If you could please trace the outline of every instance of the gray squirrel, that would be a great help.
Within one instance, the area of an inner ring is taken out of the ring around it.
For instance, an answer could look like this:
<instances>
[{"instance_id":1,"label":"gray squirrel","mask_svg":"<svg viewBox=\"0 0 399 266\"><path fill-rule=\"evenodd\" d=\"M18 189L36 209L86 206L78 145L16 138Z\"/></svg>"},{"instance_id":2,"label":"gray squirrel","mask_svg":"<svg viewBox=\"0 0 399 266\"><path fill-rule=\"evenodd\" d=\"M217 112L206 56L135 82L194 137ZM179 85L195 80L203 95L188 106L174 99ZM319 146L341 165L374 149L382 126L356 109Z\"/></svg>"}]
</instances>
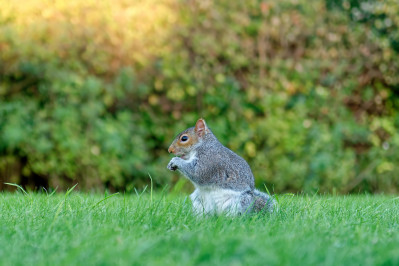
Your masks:
<instances>
[{"instance_id":1,"label":"gray squirrel","mask_svg":"<svg viewBox=\"0 0 399 266\"><path fill-rule=\"evenodd\" d=\"M268 212L273 212L277 207L274 198L265 193L258 191L254 185L254 177L248 163L241 157L221 144L215 136L207 126L204 119L200 118L196 123L195 127L189 128L177 135L167 151L175 155L168 164L167 168L172 171L178 170L190 180L195 187L195 190L190 196L193 206L193 210L197 215L210 214L218 214L237 215L249 213L256 213L261 211Z\"/></svg>"}]
</instances>

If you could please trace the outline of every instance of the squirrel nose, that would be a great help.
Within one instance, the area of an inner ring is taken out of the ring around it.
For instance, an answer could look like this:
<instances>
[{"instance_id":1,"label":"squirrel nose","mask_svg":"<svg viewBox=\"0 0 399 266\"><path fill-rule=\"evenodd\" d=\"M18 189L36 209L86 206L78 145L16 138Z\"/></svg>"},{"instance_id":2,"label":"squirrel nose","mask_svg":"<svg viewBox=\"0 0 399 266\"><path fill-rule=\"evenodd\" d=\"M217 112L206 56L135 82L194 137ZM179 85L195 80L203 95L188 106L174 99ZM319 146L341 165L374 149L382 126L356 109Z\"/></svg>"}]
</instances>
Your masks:
<instances>
[{"instance_id":1,"label":"squirrel nose","mask_svg":"<svg viewBox=\"0 0 399 266\"><path fill-rule=\"evenodd\" d=\"M174 147L169 147L168 150L169 153L173 153L176 151L172 148Z\"/></svg>"}]
</instances>

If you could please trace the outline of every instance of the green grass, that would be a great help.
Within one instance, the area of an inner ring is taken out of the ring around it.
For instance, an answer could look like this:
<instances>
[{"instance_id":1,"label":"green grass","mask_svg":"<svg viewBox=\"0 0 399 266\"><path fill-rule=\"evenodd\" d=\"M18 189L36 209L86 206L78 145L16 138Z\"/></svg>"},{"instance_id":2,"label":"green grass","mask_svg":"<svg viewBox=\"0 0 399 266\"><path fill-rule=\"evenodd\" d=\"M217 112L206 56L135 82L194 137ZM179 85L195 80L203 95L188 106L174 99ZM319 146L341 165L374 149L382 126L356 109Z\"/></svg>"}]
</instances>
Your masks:
<instances>
[{"instance_id":1,"label":"green grass","mask_svg":"<svg viewBox=\"0 0 399 266\"><path fill-rule=\"evenodd\" d=\"M0 265L112 265L116 264L129 265L137 264L144 265L243 265L343 265L399 265L399 198L391 196L279 196L280 210L277 214L255 217L209 217L201 219L194 217L190 211L190 200L183 196L163 196L159 193L154 193L152 200L148 192L141 196L120 194L103 200L104 196L73 192L68 195L63 194L45 195L47 194L0 193Z\"/></svg>"}]
</instances>

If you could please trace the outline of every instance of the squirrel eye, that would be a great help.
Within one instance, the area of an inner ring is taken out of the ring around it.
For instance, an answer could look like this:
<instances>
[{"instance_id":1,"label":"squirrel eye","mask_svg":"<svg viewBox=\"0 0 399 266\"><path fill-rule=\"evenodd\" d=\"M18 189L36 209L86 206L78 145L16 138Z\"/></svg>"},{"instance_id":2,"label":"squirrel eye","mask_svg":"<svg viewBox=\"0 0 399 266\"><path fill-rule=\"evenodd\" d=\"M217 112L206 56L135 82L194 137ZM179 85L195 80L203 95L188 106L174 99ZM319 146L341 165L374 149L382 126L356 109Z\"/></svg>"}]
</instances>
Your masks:
<instances>
[{"instance_id":1,"label":"squirrel eye","mask_svg":"<svg viewBox=\"0 0 399 266\"><path fill-rule=\"evenodd\" d=\"M181 142L182 141L184 142L188 140L188 137L186 136L182 136L181 138Z\"/></svg>"}]
</instances>

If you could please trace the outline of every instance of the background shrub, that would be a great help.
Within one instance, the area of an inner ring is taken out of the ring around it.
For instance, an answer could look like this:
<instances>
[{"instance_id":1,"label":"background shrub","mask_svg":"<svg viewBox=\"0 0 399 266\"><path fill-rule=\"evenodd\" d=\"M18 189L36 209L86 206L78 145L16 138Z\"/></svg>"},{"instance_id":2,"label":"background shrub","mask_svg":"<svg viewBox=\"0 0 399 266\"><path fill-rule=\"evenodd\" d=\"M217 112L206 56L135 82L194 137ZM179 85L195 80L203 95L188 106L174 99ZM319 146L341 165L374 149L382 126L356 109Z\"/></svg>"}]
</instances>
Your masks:
<instances>
[{"instance_id":1,"label":"background shrub","mask_svg":"<svg viewBox=\"0 0 399 266\"><path fill-rule=\"evenodd\" d=\"M107 1L68 1L28 0L22 5L17 1L0 0L0 189L3 182L17 182L24 185L64 188L78 181L82 189L103 188L129 191L148 183L150 174L157 186L176 183L178 176L167 171L166 165L171 156L167 155L167 147L177 133L193 124L202 115L221 141L248 160L256 177L257 187L264 184L278 192L290 191L353 192L398 192L399 138L399 4L395 1L315 1L295 0L273 1L206 1L146 0L135 3L127 0Z\"/></svg>"}]
</instances>

